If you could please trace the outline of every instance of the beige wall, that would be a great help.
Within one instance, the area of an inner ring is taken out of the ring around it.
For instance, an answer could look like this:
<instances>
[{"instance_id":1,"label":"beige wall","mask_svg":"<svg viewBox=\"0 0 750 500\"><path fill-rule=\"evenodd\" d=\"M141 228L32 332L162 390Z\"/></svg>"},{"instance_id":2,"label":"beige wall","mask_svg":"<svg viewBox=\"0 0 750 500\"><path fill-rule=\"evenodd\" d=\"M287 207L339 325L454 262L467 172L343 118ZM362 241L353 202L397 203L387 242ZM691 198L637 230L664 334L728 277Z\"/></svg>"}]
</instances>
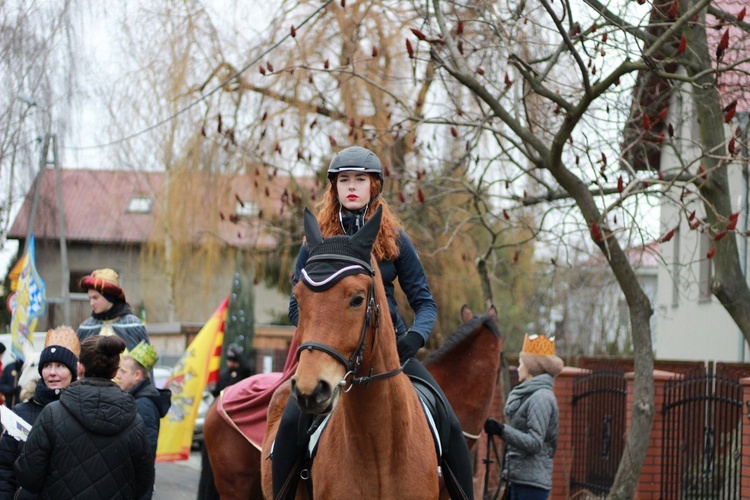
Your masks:
<instances>
[{"instance_id":1,"label":"beige wall","mask_svg":"<svg viewBox=\"0 0 750 500\"><path fill-rule=\"evenodd\" d=\"M171 321L186 323L204 323L231 291L234 264L228 260L217 268L221 270L211 275L201 272L178 272L175 302L175 314L173 318L169 318L166 280L159 266L149 266L141 261L138 247L107 245L94 246L68 245L68 257L70 272L89 272L94 269L108 267L115 269L120 274L120 283L134 314L138 315L142 303L145 307L148 323L163 323ZM48 313L54 323L59 324L63 323L62 302L62 277L58 242L51 243L36 241L36 261L38 271L47 286L47 295L50 306ZM275 290L270 290L261 284L255 286L256 325L273 323L279 315L286 315L289 297ZM85 294L71 294L71 325L75 328L90 315L90 308ZM36 329L43 331L50 327L47 320L40 320Z\"/></svg>"}]
</instances>

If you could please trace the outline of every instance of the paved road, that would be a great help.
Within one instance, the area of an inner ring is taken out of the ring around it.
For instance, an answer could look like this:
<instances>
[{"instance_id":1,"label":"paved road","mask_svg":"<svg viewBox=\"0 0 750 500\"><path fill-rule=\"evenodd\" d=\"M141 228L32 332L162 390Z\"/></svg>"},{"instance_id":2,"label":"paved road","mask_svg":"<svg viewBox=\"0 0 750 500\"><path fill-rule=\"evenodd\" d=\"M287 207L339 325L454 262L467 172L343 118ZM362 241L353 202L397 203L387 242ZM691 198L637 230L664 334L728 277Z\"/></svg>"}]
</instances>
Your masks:
<instances>
[{"instance_id":1,"label":"paved road","mask_svg":"<svg viewBox=\"0 0 750 500\"><path fill-rule=\"evenodd\" d=\"M188 460L175 462L163 463L156 463L156 479L154 500L196 500L201 467L200 452L193 451Z\"/></svg>"}]
</instances>

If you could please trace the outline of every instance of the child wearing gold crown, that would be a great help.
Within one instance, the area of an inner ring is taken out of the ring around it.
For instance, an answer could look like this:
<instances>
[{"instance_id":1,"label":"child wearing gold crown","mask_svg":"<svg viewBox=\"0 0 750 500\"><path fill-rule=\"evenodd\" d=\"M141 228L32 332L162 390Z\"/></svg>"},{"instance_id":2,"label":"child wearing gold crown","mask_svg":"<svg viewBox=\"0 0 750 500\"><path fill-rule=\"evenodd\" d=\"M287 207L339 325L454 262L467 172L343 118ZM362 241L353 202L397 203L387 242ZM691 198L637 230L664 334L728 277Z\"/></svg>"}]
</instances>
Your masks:
<instances>
[{"instance_id":1,"label":"child wearing gold crown","mask_svg":"<svg viewBox=\"0 0 750 500\"><path fill-rule=\"evenodd\" d=\"M552 486L552 471L553 459L557 444L559 417L557 401L553 390L554 378L563 370L564 362L555 355L554 339L539 335L530 336L526 334L519 358L518 374L520 383L510 392L504 409L505 425L489 418L485 426L486 433L500 436L506 444L503 471L503 477L507 482L506 499L547 500Z\"/></svg>"},{"instance_id":2,"label":"child wearing gold crown","mask_svg":"<svg viewBox=\"0 0 750 500\"><path fill-rule=\"evenodd\" d=\"M171 391L167 389L158 389L152 382L150 373L158 358L156 351L152 345L142 341L129 354L122 357L117 375L118 384L122 390L133 396L135 400L137 411L144 421L148 442L151 449L151 466L155 458L161 419L167 414L171 404ZM153 492L153 482L150 491L141 499L151 499Z\"/></svg>"}]
</instances>

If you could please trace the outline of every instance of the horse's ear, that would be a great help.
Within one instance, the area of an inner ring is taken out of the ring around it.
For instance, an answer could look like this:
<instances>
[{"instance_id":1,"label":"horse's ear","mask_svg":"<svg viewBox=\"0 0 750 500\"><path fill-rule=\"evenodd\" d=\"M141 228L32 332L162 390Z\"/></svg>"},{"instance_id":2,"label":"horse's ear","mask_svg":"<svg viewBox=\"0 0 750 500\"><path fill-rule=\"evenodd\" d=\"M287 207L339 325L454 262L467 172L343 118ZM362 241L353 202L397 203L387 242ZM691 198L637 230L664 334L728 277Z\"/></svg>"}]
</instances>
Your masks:
<instances>
[{"instance_id":1,"label":"horse's ear","mask_svg":"<svg viewBox=\"0 0 750 500\"><path fill-rule=\"evenodd\" d=\"M468 305L464 304L461 308L460 311L460 318L462 323L465 323L472 319L474 316L473 312L471 310Z\"/></svg>"},{"instance_id":2,"label":"horse's ear","mask_svg":"<svg viewBox=\"0 0 750 500\"><path fill-rule=\"evenodd\" d=\"M371 218L367 221L361 229L351 237L352 244L356 245L370 254L380 228L382 217L382 207L378 207L378 208Z\"/></svg>"},{"instance_id":3,"label":"horse's ear","mask_svg":"<svg viewBox=\"0 0 750 500\"><path fill-rule=\"evenodd\" d=\"M308 208L305 208L304 215L304 227L306 240L311 250L318 246L322 241L322 235L316 218Z\"/></svg>"},{"instance_id":4,"label":"horse's ear","mask_svg":"<svg viewBox=\"0 0 750 500\"><path fill-rule=\"evenodd\" d=\"M488 309L487 314L488 314L494 318L496 322L498 319L498 314L497 310L494 305L491 305Z\"/></svg>"}]
</instances>

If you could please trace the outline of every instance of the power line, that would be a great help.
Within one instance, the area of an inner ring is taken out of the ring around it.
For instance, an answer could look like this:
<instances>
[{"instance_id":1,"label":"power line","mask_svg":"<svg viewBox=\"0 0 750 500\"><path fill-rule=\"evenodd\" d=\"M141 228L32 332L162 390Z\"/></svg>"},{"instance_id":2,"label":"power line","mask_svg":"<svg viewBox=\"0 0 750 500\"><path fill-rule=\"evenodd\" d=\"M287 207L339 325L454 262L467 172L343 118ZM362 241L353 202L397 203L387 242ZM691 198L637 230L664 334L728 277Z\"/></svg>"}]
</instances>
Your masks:
<instances>
[{"instance_id":1,"label":"power line","mask_svg":"<svg viewBox=\"0 0 750 500\"><path fill-rule=\"evenodd\" d=\"M1 160L16 153L16 152L21 150L27 147L33 143L36 142L40 142L42 138L38 137L37 137L21 145L17 146L13 149L7 152L2 155L0 155L0 160Z\"/></svg>"},{"instance_id":2,"label":"power line","mask_svg":"<svg viewBox=\"0 0 750 500\"><path fill-rule=\"evenodd\" d=\"M63 149L76 150L85 150L109 147L126 142L153 130L173 120L182 114L188 111L198 104L204 101L230 82L236 79L249 68L254 65L261 59L274 50L289 38L291 37L291 33L287 33L284 37L263 52L236 72L207 93L202 95L191 103L167 117L144 129L113 141L101 144L89 146L71 146L63 147ZM295 28L295 30L300 29L329 5L334 0L328 0L318 8Z\"/></svg>"}]
</instances>

